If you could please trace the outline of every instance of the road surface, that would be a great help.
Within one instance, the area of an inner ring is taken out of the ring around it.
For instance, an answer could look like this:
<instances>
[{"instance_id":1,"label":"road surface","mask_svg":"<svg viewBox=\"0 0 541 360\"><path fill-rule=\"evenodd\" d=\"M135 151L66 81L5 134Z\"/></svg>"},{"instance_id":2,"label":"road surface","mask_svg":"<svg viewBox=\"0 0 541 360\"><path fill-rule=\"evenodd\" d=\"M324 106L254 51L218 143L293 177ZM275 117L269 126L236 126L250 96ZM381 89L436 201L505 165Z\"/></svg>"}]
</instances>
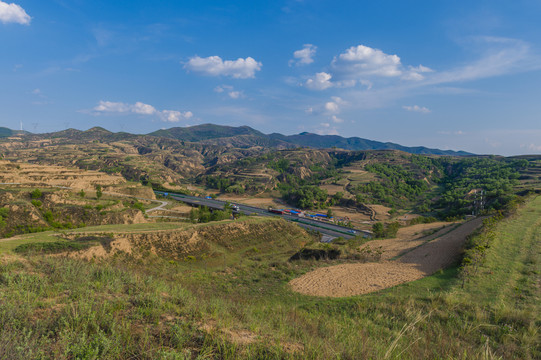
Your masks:
<instances>
[{"instance_id":1,"label":"road surface","mask_svg":"<svg viewBox=\"0 0 541 360\"><path fill-rule=\"evenodd\" d=\"M307 218L300 218L296 216L285 214L281 215L270 213L265 209L260 208L239 203L235 203L239 208L238 212L248 215L271 216L278 216L287 220L295 223L304 228L317 231L332 238L341 237L348 239L353 238L356 234L351 233L353 229ZM214 209L223 210L226 202L218 200L204 198L168 192L155 191L156 194L162 195L167 194L172 198L186 203L191 205L204 206Z\"/></svg>"}]
</instances>

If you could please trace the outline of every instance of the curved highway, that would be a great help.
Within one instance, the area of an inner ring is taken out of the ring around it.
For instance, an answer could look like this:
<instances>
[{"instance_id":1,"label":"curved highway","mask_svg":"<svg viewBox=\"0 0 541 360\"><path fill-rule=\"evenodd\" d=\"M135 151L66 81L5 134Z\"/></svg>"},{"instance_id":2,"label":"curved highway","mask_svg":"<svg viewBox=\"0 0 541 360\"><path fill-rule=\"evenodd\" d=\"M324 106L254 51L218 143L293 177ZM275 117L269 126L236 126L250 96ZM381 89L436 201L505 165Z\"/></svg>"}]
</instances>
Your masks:
<instances>
[{"instance_id":1,"label":"curved highway","mask_svg":"<svg viewBox=\"0 0 541 360\"><path fill-rule=\"evenodd\" d=\"M278 216L295 223L304 228L317 231L323 234L333 237L342 237L347 239L355 237L359 232L345 227L320 221L313 220L309 218L302 218L295 216L286 214L282 215L270 213L265 209L260 208L239 203L235 203L238 208L238 212L248 215L271 216ZM160 191L155 191L155 193L164 196L169 196L174 199L184 202L191 205L204 206L214 209L223 210L226 202L224 201L212 199Z\"/></svg>"}]
</instances>

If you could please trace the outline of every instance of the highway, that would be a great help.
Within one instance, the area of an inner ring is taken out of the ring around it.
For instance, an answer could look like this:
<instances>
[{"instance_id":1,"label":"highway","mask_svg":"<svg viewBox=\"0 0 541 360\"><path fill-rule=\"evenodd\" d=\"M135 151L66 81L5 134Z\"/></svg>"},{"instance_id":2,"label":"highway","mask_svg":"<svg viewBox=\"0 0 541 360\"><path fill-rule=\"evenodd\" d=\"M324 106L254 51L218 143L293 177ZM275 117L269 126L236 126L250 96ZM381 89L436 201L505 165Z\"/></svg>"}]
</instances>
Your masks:
<instances>
[{"instance_id":1,"label":"highway","mask_svg":"<svg viewBox=\"0 0 541 360\"><path fill-rule=\"evenodd\" d=\"M301 218L291 215L281 215L270 213L265 209L260 208L239 203L235 203L239 208L238 212L248 215L271 216L278 216L286 220L293 222L302 227L308 229L318 231L323 234L333 238L338 237L342 237L347 239L352 238L357 234L352 234L352 229L345 227L320 221L313 220L308 218ZM204 206L214 209L223 210L226 202L218 200L197 197L181 194L177 194L169 192L155 191L156 194L162 195L167 194L172 198L186 203L191 205Z\"/></svg>"}]
</instances>

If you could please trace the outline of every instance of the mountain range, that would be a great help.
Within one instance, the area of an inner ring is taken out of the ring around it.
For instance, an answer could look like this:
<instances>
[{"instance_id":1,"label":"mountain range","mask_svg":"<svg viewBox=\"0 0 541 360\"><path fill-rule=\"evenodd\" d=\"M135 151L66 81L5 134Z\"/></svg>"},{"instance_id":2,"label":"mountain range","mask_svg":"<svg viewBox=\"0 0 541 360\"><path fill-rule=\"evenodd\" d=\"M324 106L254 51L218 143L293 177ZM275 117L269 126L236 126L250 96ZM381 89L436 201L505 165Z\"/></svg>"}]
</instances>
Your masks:
<instances>
[{"instance_id":1,"label":"mountain range","mask_svg":"<svg viewBox=\"0 0 541 360\"><path fill-rule=\"evenodd\" d=\"M282 149L304 147L319 149L337 148L347 150L398 150L414 154L462 156L468 156L474 154L463 151L444 150L429 148L422 146L410 147L390 142L382 142L356 137L347 138L336 135L321 135L305 132L294 135L285 135L277 133L265 134L248 126L241 126L237 127L212 124L204 124L187 127L175 127L152 132L147 135L206 145L211 145L241 148L261 147ZM123 132L114 133L102 128L95 127L86 131L71 129L45 134L34 134L43 137L68 137L82 140L91 137L100 136L124 140L140 136ZM21 133L4 127L0 127L0 137L7 137ZM25 131L24 135L33 135Z\"/></svg>"},{"instance_id":2,"label":"mountain range","mask_svg":"<svg viewBox=\"0 0 541 360\"><path fill-rule=\"evenodd\" d=\"M329 148L338 148L348 150L399 150L410 153L419 154L463 156L474 155L464 151L458 151L434 149L421 146L415 147L409 147L390 142L381 142L355 137L346 138L338 135L322 135L306 132L294 135L283 135L278 133L266 134L247 126L234 127L210 124L204 124L188 127L177 127L155 131L147 135L165 137L185 141L245 148L257 146L284 148L301 147L308 147L320 149Z\"/></svg>"}]
</instances>

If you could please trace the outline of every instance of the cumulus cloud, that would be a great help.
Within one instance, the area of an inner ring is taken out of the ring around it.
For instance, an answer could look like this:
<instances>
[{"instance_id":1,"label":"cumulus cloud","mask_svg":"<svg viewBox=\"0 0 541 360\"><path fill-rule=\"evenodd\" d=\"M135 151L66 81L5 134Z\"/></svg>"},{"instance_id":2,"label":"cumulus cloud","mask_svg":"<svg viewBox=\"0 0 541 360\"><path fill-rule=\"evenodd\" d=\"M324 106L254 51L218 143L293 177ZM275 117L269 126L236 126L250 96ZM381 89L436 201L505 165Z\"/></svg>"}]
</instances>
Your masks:
<instances>
[{"instance_id":1,"label":"cumulus cloud","mask_svg":"<svg viewBox=\"0 0 541 360\"><path fill-rule=\"evenodd\" d=\"M401 67L402 67L400 58L396 55L389 55L378 49L371 48L363 45L359 45L348 48L345 52L334 58L331 65L336 71L347 73L358 77L374 75L388 77L400 76L402 73Z\"/></svg>"},{"instance_id":2,"label":"cumulus cloud","mask_svg":"<svg viewBox=\"0 0 541 360\"><path fill-rule=\"evenodd\" d=\"M328 112L333 113L338 113L339 111L339 107L337 103L333 102L328 102L325 104L325 108Z\"/></svg>"},{"instance_id":3,"label":"cumulus cloud","mask_svg":"<svg viewBox=\"0 0 541 360\"><path fill-rule=\"evenodd\" d=\"M225 85L220 85L222 86L218 86L213 90L218 93L222 93L227 92L227 95L232 99L237 99L245 97L243 91L239 91L235 90L233 86Z\"/></svg>"},{"instance_id":4,"label":"cumulus cloud","mask_svg":"<svg viewBox=\"0 0 541 360\"><path fill-rule=\"evenodd\" d=\"M404 67L399 56L395 54L386 54L381 50L362 45L357 45L349 48L339 55L334 57L330 65L326 71L318 73L311 77L305 82L305 86L312 90L324 90L332 87L337 88L344 88L353 87L359 84L366 87L367 91L371 89L375 80L380 79L389 79L414 80L419 81L424 79L424 73L433 72L433 70L423 65Z\"/></svg>"},{"instance_id":5,"label":"cumulus cloud","mask_svg":"<svg viewBox=\"0 0 541 360\"><path fill-rule=\"evenodd\" d=\"M290 66L295 65L299 66L306 65L313 63L313 57L314 57L316 53L317 47L311 44L305 44L302 49L295 51L293 54L294 59L290 60L289 63Z\"/></svg>"},{"instance_id":6,"label":"cumulus cloud","mask_svg":"<svg viewBox=\"0 0 541 360\"><path fill-rule=\"evenodd\" d=\"M185 69L211 76L225 76L240 79L254 78L256 71L261 71L262 63L257 61L251 57L247 57L246 59L240 58L236 60L222 60L222 58L218 56L211 56L204 58L197 56L193 56L184 66Z\"/></svg>"},{"instance_id":7,"label":"cumulus cloud","mask_svg":"<svg viewBox=\"0 0 541 360\"><path fill-rule=\"evenodd\" d=\"M183 112L171 110L164 110L160 112L158 112L158 114L162 121L171 122L178 122L182 120L187 120L193 117L193 113L190 111Z\"/></svg>"},{"instance_id":8,"label":"cumulus cloud","mask_svg":"<svg viewBox=\"0 0 541 360\"><path fill-rule=\"evenodd\" d=\"M334 97L331 97L332 101L326 102L324 106L325 110L329 113L334 114L336 114L340 112L340 105L346 104L346 102L341 98L336 96L332 96Z\"/></svg>"},{"instance_id":9,"label":"cumulus cloud","mask_svg":"<svg viewBox=\"0 0 541 360\"><path fill-rule=\"evenodd\" d=\"M135 104L131 104L119 102L104 101L100 101L97 106L94 107L92 113L95 115L100 115L108 113L130 114L149 115L157 116L161 120L167 122L177 122L189 119L193 116L193 113L189 111L183 112L172 110L157 110L154 106L140 102L136 102Z\"/></svg>"},{"instance_id":10,"label":"cumulus cloud","mask_svg":"<svg viewBox=\"0 0 541 360\"><path fill-rule=\"evenodd\" d=\"M0 22L5 24L10 23L15 23L25 25L29 25L31 21L31 18L22 7L14 3L9 4L5 2L0 1Z\"/></svg>"},{"instance_id":11,"label":"cumulus cloud","mask_svg":"<svg viewBox=\"0 0 541 360\"><path fill-rule=\"evenodd\" d=\"M328 73L324 72L319 72L321 73L317 73L312 77L307 80L305 84L306 87L312 90L324 90L333 86L335 86L331 82L332 75Z\"/></svg>"},{"instance_id":12,"label":"cumulus cloud","mask_svg":"<svg viewBox=\"0 0 541 360\"><path fill-rule=\"evenodd\" d=\"M136 102L132 107L132 111L137 114L149 115L153 115L158 111L151 105L145 104L141 102Z\"/></svg>"},{"instance_id":13,"label":"cumulus cloud","mask_svg":"<svg viewBox=\"0 0 541 360\"><path fill-rule=\"evenodd\" d=\"M413 105L415 106L403 106L403 110L404 109L408 111L423 113L429 113L432 111L425 107L421 107L417 105Z\"/></svg>"}]
</instances>

